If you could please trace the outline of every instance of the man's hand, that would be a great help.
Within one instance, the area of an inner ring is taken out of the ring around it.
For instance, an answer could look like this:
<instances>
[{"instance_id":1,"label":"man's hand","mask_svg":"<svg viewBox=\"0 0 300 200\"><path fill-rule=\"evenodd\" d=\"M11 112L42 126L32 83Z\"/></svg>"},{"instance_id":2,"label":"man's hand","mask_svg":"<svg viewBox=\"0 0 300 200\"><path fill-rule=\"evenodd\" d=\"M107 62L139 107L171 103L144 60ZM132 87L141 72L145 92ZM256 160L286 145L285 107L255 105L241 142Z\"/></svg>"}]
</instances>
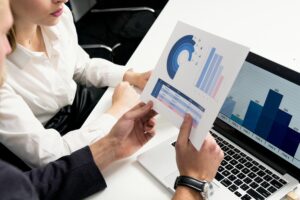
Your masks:
<instances>
[{"instance_id":1,"label":"man's hand","mask_svg":"<svg viewBox=\"0 0 300 200\"><path fill-rule=\"evenodd\" d=\"M108 135L103 138L97 142L90 146L91 151L96 164L100 170L104 169L111 163L117 160L124 158L133 154L152 138L155 134L154 125L155 127L155 122L154 117L156 114L152 109L154 103L150 102L146 104L140 103L123 115L117 122L111 130Z\"/></svg>"},{"instance_id":2,"label":"man's hand","mask_svg":"<svg viewBox=\"0 0 300 200\"><path fill-rule=\"evenodd\" d=\"M216 174L218 168L224 156L223 152L217 144L213 137L209 133L206 138L200 150L201 151L197 151L189 140L189 137L192 125L192 118L190 115L186 115L184 121L181 126L180 131L176 144L176 159L179 171L181 175L189 176L194 178L200 180L212 181Z\"/></svg>"},{"instance_id":3,"label":"man's hand","mask_svg":"<svg viewBox=\"0 0 300 200\"><path fill-rule=\"evenodd\" d=\"M143 73L139 73L128 70L125 74L123 79L124 81L128 81L130 84L135 86L141 90L143 90L145 86L151 75L152 71L148 71Z\"/></svg>"},{"instance_id":4,"label":"man's hand","mask_svg":"<svg viewBox=\"0 0 300 200\"><path fill-rule=\"evenodd\" d=\"M132 155L134 153L139 149L153 137L155 133L154 127L155 123L155 119L153 118L156 114L152 109L154 103L150 102L147 104L141 103L137 105L132 109L123 115L120 119L112 129L109 134L108 137L115 139L118 143L115 152L116 158L119 159Z\"/></svg>"}]
</instances>

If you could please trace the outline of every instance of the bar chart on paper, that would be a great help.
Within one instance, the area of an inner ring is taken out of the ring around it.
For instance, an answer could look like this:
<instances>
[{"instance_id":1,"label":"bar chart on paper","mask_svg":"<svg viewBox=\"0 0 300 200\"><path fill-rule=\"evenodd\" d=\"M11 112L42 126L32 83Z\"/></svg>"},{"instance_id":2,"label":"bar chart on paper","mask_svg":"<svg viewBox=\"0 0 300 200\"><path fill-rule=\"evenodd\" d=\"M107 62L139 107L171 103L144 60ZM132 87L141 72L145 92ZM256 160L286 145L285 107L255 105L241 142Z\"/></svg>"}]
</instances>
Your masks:
<instances>
[{"instance_id":1,"label":"bar chart on paper","mask_svg":"<svg viewBox=\"0 0 300 200\"><path fill-rule=\"evenodd\" d=\"M193 119L193 127L191 131L190 138L193 145L199 150L218 113L220 108L230 89L249 51L247 47L238 44L212 34L182 22L178 21L151 75L141 95L141 100L145 102L150 100L154 102L154 109L163 116L173 123L176 127L180 127L184 116L189 113Z\"/></svg>"},{"instance_id":2,"label":"bar chart on paper","mask_svg":"<svg viewBox=\"0 0 300 200\"><path fill-rule=\"evenodd\" d=\"M222 74L223 69L222 62L223 56L217 53L217 49L214 47L211 48L208 57L207 57L204 65L202 66L199 65L199 60L202 59L203 47L201 43L201 38L198 38L192 35L186 35L177 40L177 41L170 50L167 61L167 71L170 78L174 79L178 70L180 66L178 62L179 56L183 51L187 51L188 55L187 61L191 62L193 57L197 59L194 64L199 70L197 71L201 72L195 83L195 87L213 98L215 98L220 88L224 78Z\"/></svg>"},{"instance_id":3,"label":"bar chart on paper","mask_svg":"<svg viewBox=\"0 0 300 200\"><path fill-rule=\"evenodd\" d=\"M207 94L208 95L214 98L215 98L224 78L222 75L223 67L221 64L222 62L223 56L216 53L216 48L212 47L208 57L203 68L199 77L196 83L196 87Z\"/></svg>"},{"instance_id":4,"label":"bar chart on paper","mask_svg":"<svg viewBox=\"0 0 300 200\"><path fill-rule=\"evenodd\" d=\"M247 135L251 137L270 150L292 163L300 163L300 132L299 128L300 114L300 107L298 106L297 97L292 95L299 94L294 90L286 89L288 87L275 80L269 79L252 81L247 84L247 76L242 77L238 77L238 80L233 87L230 96L228 96L223 105L220 112L219 117L224 119L229 122ZM255 90L243 88L250 84L258 84L256 88L262 88L258 95ZM277 86L279 88L269 89L273 86ZM245 83L238 82L243 79ZM246 73L253 74L250 70ZM297 90L300 90L299 85Z\"/></svg>"}]
</instances>

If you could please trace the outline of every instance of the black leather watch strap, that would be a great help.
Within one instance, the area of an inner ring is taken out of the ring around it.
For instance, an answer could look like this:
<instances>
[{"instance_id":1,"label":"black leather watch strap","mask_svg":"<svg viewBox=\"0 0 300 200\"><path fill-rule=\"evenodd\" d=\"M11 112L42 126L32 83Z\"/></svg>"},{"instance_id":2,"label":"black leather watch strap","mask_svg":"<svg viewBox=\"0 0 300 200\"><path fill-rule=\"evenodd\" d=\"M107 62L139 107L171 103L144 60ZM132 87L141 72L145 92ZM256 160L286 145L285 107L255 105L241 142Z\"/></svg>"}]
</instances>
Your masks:
<instances>
[{"instance_id":1,"label":"black leather watch strap","mask_svg":"<svg viewBox=\"0 0 300 200\"><path fill-rule=\"evenodd\" d=\"M206 181L202 181L195 179L191 177L185 176L178 176L176 179L174 186L175 191L178 185L179 186L186 186L195 190L202 193L203 191L204 193L204 188L206 183L207 183Z\"/></svg>"}]
</instances>

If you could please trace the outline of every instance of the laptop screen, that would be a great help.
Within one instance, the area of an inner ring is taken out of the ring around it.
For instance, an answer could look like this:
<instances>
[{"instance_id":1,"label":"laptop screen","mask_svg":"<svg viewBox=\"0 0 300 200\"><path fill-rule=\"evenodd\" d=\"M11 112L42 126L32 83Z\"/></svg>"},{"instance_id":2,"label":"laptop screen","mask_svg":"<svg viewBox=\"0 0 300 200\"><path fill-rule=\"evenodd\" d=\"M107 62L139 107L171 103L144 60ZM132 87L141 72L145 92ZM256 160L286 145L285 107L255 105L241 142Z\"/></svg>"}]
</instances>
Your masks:
<instances>
[{"instance_id":1,"label":"laptop screen","mask_svg":"<svg viewBox=\"0 0 300 200\"><path fill-rule=\"evenodd\" d=\"M299 82L300 78L299 73L290 70L284 67L270 61L266 61L260 57L256 59L257 55L250 53L241 70L219 113L218 118L251 139L299 169L300 169L300 88Z\"/></svg>"}]
</instances>

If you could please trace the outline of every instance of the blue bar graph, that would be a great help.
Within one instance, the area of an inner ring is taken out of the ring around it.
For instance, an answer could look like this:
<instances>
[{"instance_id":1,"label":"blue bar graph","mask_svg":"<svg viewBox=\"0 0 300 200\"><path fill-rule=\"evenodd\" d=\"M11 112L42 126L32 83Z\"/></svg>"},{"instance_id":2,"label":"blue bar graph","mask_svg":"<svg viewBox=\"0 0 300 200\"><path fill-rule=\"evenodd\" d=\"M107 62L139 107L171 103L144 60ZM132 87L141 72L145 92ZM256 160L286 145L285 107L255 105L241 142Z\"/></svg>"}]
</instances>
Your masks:
<instances>
[{"instance_id":1,"label":"blue bar graph","mask_svg":"<svg viewBox=\"0 0 300 200\"><path fill-rule=\"evenodd\" d=\"M267 139L269 142L276 146L280 148L285 137L286 137L288 129L288 127L291 121L292 117L293 116L281 110L278 110L277 114L268 138Z\"/></svg>"},{"instance_id":2,"label":"blue bar graph","mask_svg":"<svg viewBox=\"0 0 300 200\"><path fill-rule=\"evenodd\" d=\"M262 106L261 106L255 102L251 100L249 105L243 122L243 126L249 130L253 132L255 131L258 121L262 111Z\"/></svg>"},{"instance_id":3,"label":"blue bar graph","mask_svg":"<svg viewBox=\"0 0 300 200\"><path fill-rule=\"evenodd\" d=\"M208 94L212 94L213 92L213 90L217 83L219 77L220 77L223 70L223 66L218 67L217 65L215 68L216 72L213 73L214 75L211 80L212 80L209 88L206 89L208 89L207 92Z\"/></svg>"},{"instance_id":4,"label":"blue bar graph","mask_svg":"<svg viewBox=\"0 0 300 200\"><path fill-rule=\"evenodd\" d=\"M239 117L235 115L231 115L230 119L231 117L231 121L232 120L237 123L241 125L243 124L243 120L239 118Z\"/></svg>"},{"instance_id":5,"label":"blue bar graph","mask_svg":"<svg viewBox=\"0 0 300 200\"><path fill-rule=\"evenodd\" d=\"M216 93L215 90L217 90L218 80L219 82L222 74L223 68L221 64L223 58L224 57L216 53L216 48L212 48L201 73L199 78L196 83L196 87L210 96L215 96L212 94Z\"/></svg>"},{"instance_id":6,"label":"blue bar graph","mask_svg":"<svg viewBox=\"0 0 300 200\"><path fill-rule=\"evenodd\" d=\"M210 85L211 81L211 76L215 75L212 73L217 73L214 70L216 65L217 65L219 61L219 57L221 57L217 54L215 54L213 58L212 62L206 75L204 80L203 80L201 85L200 83L200 88L205 92L207 93L207 89Z\"/></svg>"},{"instance_id":7,"label":"blue bar graph","mask_svg":"<svg viewBox=\"0 0 300 200\"><path fill-rule=\"evenodd\" d=\"M300 133L299 133L294 130L290 128L288 128L286 137L285 138L282 145L281 149L288 154L292 156L294 156L297 150L298 146L300 142Z\"/></svg>"},{"instance_id":8,"label":"blue bar graph","mask_svg":"<svg viewBox=\"0 0 300 200\"><path fill-rule=\"evenodd\" d=\"M292 120L293 116L286 111L279 108L283 98L283 95L273 90L269 90L268 94L263 106L259 105L257 102L250 100L244 119L243 119L237 114L233 114L238 102L234 101L232 96L228 97L225 101L220 111L224 115L231 119L231 120L249 130L254 134L259 136L288 154L295 157L300 141L300 133L293 129L289 127Z\"/></svg>"},{"instance_id":9,"label":"blue bar graph","mask_svg":"<svg viewBox=\"0 0 300 200\"><path fill-rule=\"evenodd\" d=\"M227 97L222 107L220 112L229 118L230 118L233 112L234 108L236 104L236 103L231 97Z\"/></svg>"},{"instance_id":10,"label":"blue bar graph","mask_svg":"<svg viewBox=\"0 0 300 200\"><path fill-rule=\"evenodd\" d=\"M264 105L259 119L257 125L255 132L256 134L262 138L267 139L273 124L282 99L283 97L284 96L273 90L269 90L269 92L267 96L267 98Z\"/></svg>"},{"instance_id":11,"label":"blue bar graph","mask_svg":"<svg viewBox=\"0 0 300 200\"><path fill-rule=\"evenodd\" d=\"M197 82L196 86L199 88L203 81L206 74L208 70L212 59L215 53L216 49L217 48L212 48L208 58L203 69L199 78Z\"/></svg>"}]
</instances>

